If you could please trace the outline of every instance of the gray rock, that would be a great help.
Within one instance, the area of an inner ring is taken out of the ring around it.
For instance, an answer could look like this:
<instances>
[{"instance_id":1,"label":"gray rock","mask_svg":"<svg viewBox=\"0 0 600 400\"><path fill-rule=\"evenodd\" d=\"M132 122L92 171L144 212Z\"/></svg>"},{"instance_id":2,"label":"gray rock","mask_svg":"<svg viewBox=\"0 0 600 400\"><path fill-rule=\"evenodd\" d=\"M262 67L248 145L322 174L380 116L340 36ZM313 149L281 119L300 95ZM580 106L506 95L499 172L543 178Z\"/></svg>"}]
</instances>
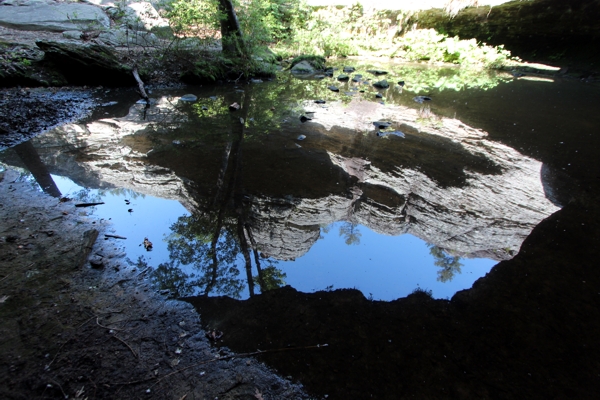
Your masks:
<instances>
[{"instance_id":1,"label":"gray rock","mask_svg":"<svg viewBox=\"0 0 600 400\"><path fill-rule=\"evenodd\" d=\"M158 41L157 37L152 33L147 32L135 31L125 28L116 30L112 30L100 33L98 39L107 45L116 47L129 45L150 46L156 45Z\"/></svg>"},{"instance_id":2,"label":"gray rock","mask_svg":"<svg viewBox=\"0 0 600 400\"><path fill-rule=\"evenodd\" d=\"M301 61L292 67L291 72L296 75L311 75L315 73L316 73L316 69L307 61Z\"/></svg>"},{"instance_id":3,"label":"gray rock","mask_svg":"<svg viewBox=\"0 0 600 400\"><path fill-rule=\"evenodd\" d=\"M107 13L120 23L125 25L129 28L138 31L148 31L167 28L169 27L168 21L160 16L158 12L150 2L143 1L141 2L130 2L124 6L110 7L106 9Z\"/></svg>"},{"instance_id":4,"label":"gray rock","mask_svg":"<svg viewBox=\"0 0 600 400\"><path fill-rule=\"evenodd\" d=\"M60 32L78 30L102 30L110 28L110 21L107 15L98 7L84 4L62 3L28 2L17 6L4 3L0 6L0 26L21 30L40 31L47 31Z\"/></svg>"},{"instance_id":5,"label":"gray rock","mask_svg":"<svg viewBox=\"0 0 600 400\"><path fill-rule=\"evenodd\" d=\"M71 30L67 31L64 31L62 34L64 38L69 39L80 40L83 32L79 30Z\"/></svg>"},{"instance_id":6,"label":"gray rock","mask_svg":"<svg viewBox=\"0 0 600 400\"><path fill-rule=\"evenodd\" d=\"M338 81L345 81L349 80L349 76L345 74L340 74L337 78Z\"/></svg>"}]
</instances>

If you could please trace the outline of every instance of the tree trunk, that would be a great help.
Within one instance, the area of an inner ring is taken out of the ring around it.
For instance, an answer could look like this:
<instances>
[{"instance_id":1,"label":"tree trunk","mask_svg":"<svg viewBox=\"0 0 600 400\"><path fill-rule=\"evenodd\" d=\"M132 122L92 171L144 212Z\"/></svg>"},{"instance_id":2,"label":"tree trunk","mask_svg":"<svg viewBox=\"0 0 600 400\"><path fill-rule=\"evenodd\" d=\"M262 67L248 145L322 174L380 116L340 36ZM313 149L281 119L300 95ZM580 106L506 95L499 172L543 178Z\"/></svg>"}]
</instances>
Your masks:
<instances>
[{"instance_id":1,"label":"tree trunk","mask_svg":"<svg viewBox=\"0 0 600 400\"><path fill-rule=\"evenodd\" d=\"M231 0L219 0L219 9L224 15L224 17L221 21L221 28L223 52L227 53L227 54L239 57L246 55L247 52L243 35L233 4Z\"/></svg>"}]
</instances>

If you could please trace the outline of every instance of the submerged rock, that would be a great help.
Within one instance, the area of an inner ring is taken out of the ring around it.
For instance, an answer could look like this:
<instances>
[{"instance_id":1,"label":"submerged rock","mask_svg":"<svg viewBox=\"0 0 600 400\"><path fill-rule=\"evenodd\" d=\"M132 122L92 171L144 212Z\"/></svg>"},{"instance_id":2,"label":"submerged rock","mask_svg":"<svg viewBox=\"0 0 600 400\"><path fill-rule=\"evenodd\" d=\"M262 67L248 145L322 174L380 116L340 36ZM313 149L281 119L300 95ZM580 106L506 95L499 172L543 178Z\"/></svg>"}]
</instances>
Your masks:
<instances>
[{"instance_id":1,"label":"submerged rock","mask_svg":"<svg viewBox=\"0 0 600 400\"><path fill-rule=\"evenodd\" d=\"M389 131L385 132L379 131L378 133L377 131L377 136L380 137L391 135L398 136L402 138L405 138L405 134L403 132L399 131Z\"/></svg>"},{"instance_id":2,"label":"submerged rock","mask_svg":"<svg viewBox=\"0 0 600 400\"><path fill-rule=\"evenodd\" d=\"M331 86L326 87L330 90L335 92L339 92L339 88L333 85L329 85Z\"/></svg>"},{"instance_id":3,"label":"submerged rock","mask_svg":"<svg viewBox=\"0 0 600 400\"><path fill-rule=\"evenodd\" d=\"M427 96L417 96L413 98L414 101L420 104L424 103L422 102L427 102L433 100L429 97Z\"/></svg>"},{"instance_id":4,"label":"submerged rock","mask_svg":"<svg viewBox=\"0 0 600 400\"><path fill-rule=\"evenodd\" d=\"M343 68L343 72L347 73L351 73L355 71L355 68L350 66L346 66Z\"/></svg>"},{"instance_id":5,"label":"submerged rock","mask_svg":"<svg viewBox=\"0 0 600 400\"><path fill-rule=\"evenodd\" d=\"M368 72L375 75L385 75L389 73L387 71L379 70L367 70L367 72Z\"/></svg>"},{"instance_id":6,"label":"submerged rock","mask_svg":"<svg viewBox=\"0 0 600 400\"><path fill-rule=\"evenodd\" d=\"M338 81L345 81L349 80L349 76L345 74L340 74L337 78Z\"/></svg>"},{"instance_id":7,"label":"submerged rock","mask_svg":"<svg viewBox=\"0 0 600 400\"><path fill-rule=\"evenodd\" d=\"M373 84L374 87L385 89L385 88L389 88L389 82L388 84L387 80L382 80L374 83Z\"/></svg>"},{"instance_id":8,"label":"submerged rock","mask_svg":"<svg viewBox=\"0 0 600 400\"><path fill-rule=\"evenodd\" d=\"M179 100L181 101L188 102L193 102L197 101L198 97L192 94L187 94L182 96L181 96Z\"/></svg>"},{"instance_id":9,"label":"submerged rock","mask_svg":"<svg viewBox=\"0 0 600 400\"><path fill-rule=\"evenodd\" d=\"M381 121L374 121L373 124L376 128L380 129L384 129L389 127L393 124L391 122Z\"/></svg>"}]
</instances>

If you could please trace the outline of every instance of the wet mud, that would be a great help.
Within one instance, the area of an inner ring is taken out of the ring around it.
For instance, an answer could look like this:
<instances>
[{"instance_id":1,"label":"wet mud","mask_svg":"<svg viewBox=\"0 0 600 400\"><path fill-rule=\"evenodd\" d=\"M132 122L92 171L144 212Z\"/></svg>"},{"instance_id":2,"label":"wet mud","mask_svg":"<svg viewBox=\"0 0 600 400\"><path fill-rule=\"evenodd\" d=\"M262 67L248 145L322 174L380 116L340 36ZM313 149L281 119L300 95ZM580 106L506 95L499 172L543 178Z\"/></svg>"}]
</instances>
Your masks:
<instances>
[{"instance_id":1,"label":"wet mud","mask_svg":"<svg viewBox=\"0 0 600 400\"><path fill-rule=\"evenodd\" d=\"M501 262L485 277L476 282L472 289L457 293L451 300L434 300L425 292L417 292L405 298L390 302L369 301L358 290L338 290L330 292L301 293L287 286L244 301L222 298L195 297L186 299L201 313L204 326L224 333L219 343L236 351L266 350L259 358L280 371L300 379L310 391L336 399L472 398L487 399L560 398L591 399L600 391L600 345L597 340L600 329L600 271L597 264L600 210L591 202L569 204L536 227L514 259Z\"/></svg>"},{"instance_id":2,"label":"wet mud","mask_svg":"<svg viewBox=\"0 0 600 400\"><path fill-rule=\"evenodd\" d=\"M90 114L95 104L93 97L93 91L88 89L67 88L40 89L19 88L15 89L4 89L0 91L0 150L13 146L61 124L81 119Z\"/></svg>"},{"instance_id":3,"label":"wet mud","mask_svg":"<svg viewBox=\"0 0 600 400\"><path fill-rule=\"evenodd\" d=\"M199 316L189 304L164 298L150 286L146 270L130 266L116 238L105 239L106 221L96 221L71 202L62 202L39 191L36 186L12 169L0 173L0 333L0 397L4 399L120 399L179 399L306 398L301 386L280 378L264 365L245 355L235 355L225 348L214 349L201 326Z\"/></svg>"}]
</instances>

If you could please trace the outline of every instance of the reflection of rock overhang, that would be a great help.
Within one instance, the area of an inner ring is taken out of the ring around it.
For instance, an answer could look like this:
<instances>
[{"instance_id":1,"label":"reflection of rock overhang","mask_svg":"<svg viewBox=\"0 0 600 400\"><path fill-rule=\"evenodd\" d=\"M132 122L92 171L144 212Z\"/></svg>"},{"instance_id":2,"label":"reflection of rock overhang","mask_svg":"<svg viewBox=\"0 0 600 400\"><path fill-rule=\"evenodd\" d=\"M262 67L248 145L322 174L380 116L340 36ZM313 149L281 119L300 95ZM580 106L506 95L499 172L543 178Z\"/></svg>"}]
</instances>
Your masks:
<instances>
[{"instance_id":1,"label":"reflection of rock overhang","mask_svg":"<svg viewBox=\"0 0 600 400\"><path fill-rule=\"evenodd\" d=\"M261 143L246 143L244 150L244 191L249 195L251 228L258 247L264 254L280 259L292 259L305 254L320 236L320 227L339 221L358 223L382 234L395 235L410 233L456 254L470 256L484 256L498 260L512 257L535 225L557 209L545 196L540 177L541 164L504 145L488 140L486 133L466 126L459 121L432 116L427 122L420 119L418 110L397 106L384 106L376 103L354 100L347 106L333 102L325 108L316 107L313 121L303 126L310 138L300 148L277 150L277 146L290 139L280 138L273 150ZM158 197L178 200L190 211L204 211L216 182L223 149L213 146L184 146L159 134L160 144L151 136L163 129L180 126L187 118L169 99L163 98L149 108L134 104L127 117L104 119L85 124L70 124L36 139L38 150L52 172L68 176L86 187L122 187ZM387 120L406 133L406 139L396 137L378 138L374 132L373 120ZM268 180L275 171L279 176L275 183ZM169 161L169 157L178 159L178 163Z\"/></svg>"}]
</instances>

